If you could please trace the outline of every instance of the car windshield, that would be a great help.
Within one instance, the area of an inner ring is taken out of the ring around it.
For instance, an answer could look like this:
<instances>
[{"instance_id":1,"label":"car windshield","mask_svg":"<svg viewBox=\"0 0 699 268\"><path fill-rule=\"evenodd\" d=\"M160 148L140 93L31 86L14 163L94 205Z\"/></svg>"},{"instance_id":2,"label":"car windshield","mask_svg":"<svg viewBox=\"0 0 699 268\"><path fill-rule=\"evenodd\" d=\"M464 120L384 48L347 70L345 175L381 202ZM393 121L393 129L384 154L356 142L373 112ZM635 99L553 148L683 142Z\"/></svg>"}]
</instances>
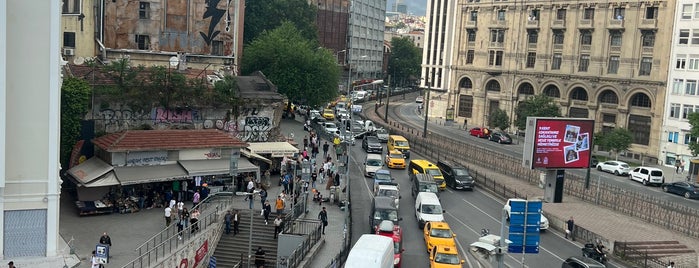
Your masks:
<instances>
[{"instance_id":1,"label":"car windshield","mask_svg":"<svg viewBox=\"0 0 699 268\"><path fill-rule=\"evenodd\" d=\"M452 237L452 234L450 230L446 229L438 229L434 228L430 230L430 235L431 237L444 238L448 238Z\"/></svg>"},{"instance_id":2,"label":"car windshield","mask_svg":"<svg viewBox=\"0 0 699 268\"><path fill-rule=\"evenodd\" d=\"M376 210L374 214L374 219L377 220L388 220L396 222L398 219L398 212L395 210Z\"/></svg>"},{"instance_id":3,"label":"car windshield","mask_svg":"<svg viewBox=\"0 0 699 268\"><path fill-rule=\"evenodd\" d=\"M323 112L323 113L328 114L332 114L333 113L332 110L328 109L325 109Z\"/></svg>"},{"instance_id":4,"label":"car windshield","mask_svg":"<svg viewBox=\"0 0 699 268\"><path fill-rule=\"evenodd\" d=\"M375 180L380 181L391 181L392 179L390 175L388 174L384 174L376 173L375 176Z\"/></svg>"},{"instance_id":5,"label":"car windshield","mask_svg":"<svg viewBox=\"0 0 699 268\"><path fill-rule=\"evenodd\" d=\"M387 131L384 129L379 129L375 132L378 134L387 134Z\"/></svg>"},{"instance_id":6,"label":"car windshield","mask_svg":"<svg viewBox=\"0 0 699 268\"><path fill-rule=\"evenodd\" d=\"M326 128L336 128L336 125L333 123L326 123Z\"/></svg>"},{"instance_id":7,"label":"car windshield","mask_svg":"<svg viewBox=\"0 0 699 268\"><path fill-rule=\"evenodd\" d=\"M397 197L399 196L399 194L397 190L389 189L380 189L378 193L378 196L382 196Z\"/></svg>"},{"instance_id":8,"label":"car windshield","mask_svg":"<svg viewBox=\"0 0 699 268\"><path fill-rule=\"evenodd\" d=\"M391 155L390 153L390 158L399 158L399 159L403 158L403 155L402 154L398 154L392 153Z\"/></svg>"},{"instance_id":9,"label":"car windshield","mask_svg":"<svg viewBox=\"0 0 699 268\"><path fill-rule=\"evenodd\" d=\"M458 176L468 176L469 174L467 170L463 169L454 169L455 174Z\"/></svg>"},{"instance_id":10,"label":"car windshield","mask_svg":"<svg viewBox=\"0 0 699 268\"><path fill-rule=\"evenodd\" d=\"M371 136L367 137L367 143L379 143L378 139L374 136Z\"/></svg>"},{"instance_id":11,"label":"car windshield","mask_svg":"<svg viewBox=\"0 0 699 268\"><path fill-rule=\"evenodd\" d=\"M442 176L441 171L440 173L439 169L426 169L426 173L433 176Z\"/></svg>"},{"instance_id":12,"label":"car windshield","mask_svg":"<svg viewBox=\"0 0 699 268\"><path fill-rule=\"evenodd\" d=\"M434 259L434 261L438 263L451 264L459 264L460 262L458 256L455 254L449 254L441 253L437 253Z\"/></svg>"},{"instance_id":13,"label":"car windshield","mask_svg":"<svg viewBox=\"0 0 699 268\"><path fill-rule=\"evenodd\" d=\"M409 144L407 141L397 141L395 142L396 146L402 147L406 147L410 145Z\"/></svg>"},{"instance_id":14,"label":"car windshield","mask_svg":"<svg viewBox=\"0 0 699 268\"><path fill-rule=\"evenodd\" d=\"M382 165L381 160L375 159L371 159L367 160L367 166L371 166L378 167Z\"/></svg>"},{"instance_id":15,"label":"car windshield","mask_svg":"<svg viewBox=\"0 0 699 268\"><path fill-rule=\"evenodd\" d=\"M435 184L421 184L420 187L420 191L423 192L430 192L437 193L438 191L437 185Z\"/></svg>"},{"instance_id":16,"label":"car windshield","mask_svg":"<svg viewBox=\"0 0 699 268\"><path fill-rule=\"evenodd\" d=\"M426 204L422 205L422 213L429 214L442 214L442 209L440 205L433 205Z\"/></svg>"},{"instance_id":17,"label":"car windshield","mask_svg":"<svg viewBox=\"0 0 699 268\"><path fill-rule=\"evenodd\" d=\"M621 164L620 166L623 168L630 168L630 166L626 164Z\"/></svg>"}]
</instances>

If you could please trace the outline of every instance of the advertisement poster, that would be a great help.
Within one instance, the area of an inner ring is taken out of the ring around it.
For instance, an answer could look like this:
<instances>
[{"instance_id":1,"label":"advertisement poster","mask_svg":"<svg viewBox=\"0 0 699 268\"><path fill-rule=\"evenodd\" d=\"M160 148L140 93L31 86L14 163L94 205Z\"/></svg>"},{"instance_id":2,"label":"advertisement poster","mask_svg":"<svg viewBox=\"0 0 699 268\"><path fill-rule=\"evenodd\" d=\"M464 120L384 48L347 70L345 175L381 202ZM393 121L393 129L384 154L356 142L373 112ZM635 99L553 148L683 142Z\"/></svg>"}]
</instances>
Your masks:
<instances>
[{"instance_id":1,"label":"advertisement poster","mask_svg":"<svg viewBox=\"0 0 699 268\"><path fill-rule=\"evenodd\" d=\"M533 168L561 169L574 168L587 168L589 164L591 152L590 147L594 125L594 121L590 120L552 119L537 119L534 139Z\"/></svg>"},{"instance_id":2,"label":"advertisement poster","mask_svg":"<svg viewBox=\"0 0 699 268\"><path fill-rule=\"evenodd\" d=\"M199 249L196 250L194 263L193 267L197 267L197 266L201 261L207 255L208 251L208 240L205 240L203 244L201 245Z\"/></svg>"}]
</instances>

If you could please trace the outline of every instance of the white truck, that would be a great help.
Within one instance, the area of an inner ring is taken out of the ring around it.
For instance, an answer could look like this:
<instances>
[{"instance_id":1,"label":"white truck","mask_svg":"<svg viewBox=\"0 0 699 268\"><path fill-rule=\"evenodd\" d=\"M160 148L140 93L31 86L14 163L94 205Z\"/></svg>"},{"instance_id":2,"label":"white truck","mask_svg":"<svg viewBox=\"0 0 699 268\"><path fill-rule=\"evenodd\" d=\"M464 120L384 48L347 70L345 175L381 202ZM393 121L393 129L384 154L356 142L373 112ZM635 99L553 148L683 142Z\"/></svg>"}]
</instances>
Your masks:
<instances>
[{"instance_id":1,"label":"white truck","mask_svg":"<svg viewBox=\"0 0 699 268\"><path fill-rule=\"evenodd\" d=\"M344 268L394 268L394 246L393 239L386 236L371 234L363 234L349 252Z\"/></svg>"}]
</instances>

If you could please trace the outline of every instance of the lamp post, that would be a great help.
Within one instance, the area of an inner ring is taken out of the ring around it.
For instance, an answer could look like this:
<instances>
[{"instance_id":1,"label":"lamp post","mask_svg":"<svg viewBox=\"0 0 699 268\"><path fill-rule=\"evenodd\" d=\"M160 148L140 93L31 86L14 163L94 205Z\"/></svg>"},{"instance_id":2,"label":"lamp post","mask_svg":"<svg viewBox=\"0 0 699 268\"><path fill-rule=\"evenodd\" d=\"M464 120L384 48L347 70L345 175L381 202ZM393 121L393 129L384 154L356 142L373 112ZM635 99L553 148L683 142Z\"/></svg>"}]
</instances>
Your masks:
<instances>
[{"instance_id":1,"label":"lamp post","mask_svg":"<svg viewBox=\"0 0 699 268\"><path fill-rule=\"evenodd\" d=\"M254 199L250 204L250 214L249 231L248 252L248 260L247 267L249 268L251 267L252 251L252 244L253 222L253 216L254 212L253 209ZM236 195L241 196L247 196L253 200L255 195L259 195L259 190L256 190L252 192L254 193L242 192L236 192Z\"/></svg>"}]
</instances>

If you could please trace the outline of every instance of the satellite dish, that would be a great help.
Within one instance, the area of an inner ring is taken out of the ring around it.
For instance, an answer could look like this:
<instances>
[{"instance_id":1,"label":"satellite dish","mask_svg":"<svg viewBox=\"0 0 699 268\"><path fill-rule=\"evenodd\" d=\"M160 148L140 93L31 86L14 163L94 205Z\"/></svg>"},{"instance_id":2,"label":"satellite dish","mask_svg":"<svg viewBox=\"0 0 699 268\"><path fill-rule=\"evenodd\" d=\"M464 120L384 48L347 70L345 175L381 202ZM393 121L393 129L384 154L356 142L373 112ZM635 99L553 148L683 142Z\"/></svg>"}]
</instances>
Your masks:
<instances>
[{"instance_id":1,"label":"satellite dish","mask_svg":"<svg viewBox=\"0 0 699 268\"><path fill-rule=\"evenodd\" d=\"M74 64L77 65L81 65L85 63L85 58L81 57L76 57L73 61Z\"/></svg>"},{"instance_id":2,"label":"satellite dish","mask_svg":"<svg viewBox=\"0 0 699 268\"><path fill-rule=\"evenodd\" d=\"M179 58L175 56L174 56L169 59L170 66L175 67L179 64Z\"/></svg>"}]
</instances>

